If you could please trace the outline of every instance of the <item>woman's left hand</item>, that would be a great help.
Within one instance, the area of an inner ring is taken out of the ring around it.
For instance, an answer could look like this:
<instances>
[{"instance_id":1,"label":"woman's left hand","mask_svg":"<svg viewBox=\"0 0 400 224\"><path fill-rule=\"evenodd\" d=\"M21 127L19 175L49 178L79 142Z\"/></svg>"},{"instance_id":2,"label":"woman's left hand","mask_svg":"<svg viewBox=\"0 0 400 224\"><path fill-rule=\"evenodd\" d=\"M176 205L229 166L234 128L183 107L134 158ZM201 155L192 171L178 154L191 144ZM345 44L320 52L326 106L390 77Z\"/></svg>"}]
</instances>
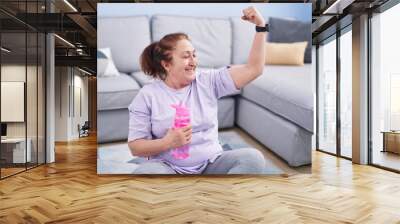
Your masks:
<instances>
[{"instance_id":1,"label":"woman's left hand","mask_svg":"<svg viewBox=\"0 0 400 224\"><path fill-rule=\"evenodd\" d=\"M241 18L244 20L246 20L258 26L265 26L265 21L263 17L259 11L253 6L247 8L242 11L243 12L243 16Z\"/></svg>"}]
</instances>

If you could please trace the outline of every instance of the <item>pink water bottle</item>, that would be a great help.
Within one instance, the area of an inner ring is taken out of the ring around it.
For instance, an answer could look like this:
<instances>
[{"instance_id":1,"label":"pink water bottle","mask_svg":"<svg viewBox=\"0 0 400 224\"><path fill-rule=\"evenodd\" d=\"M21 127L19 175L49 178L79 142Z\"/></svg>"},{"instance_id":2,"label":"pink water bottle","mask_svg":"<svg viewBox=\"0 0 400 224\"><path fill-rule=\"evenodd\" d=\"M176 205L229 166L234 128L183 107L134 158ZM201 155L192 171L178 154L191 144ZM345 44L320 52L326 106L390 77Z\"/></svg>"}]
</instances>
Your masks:
<instances>
[{"instance_id":1,"label":"pink water bottle","mask_svg":"<svg viewBox=\"0 0 400 224\"><path fill-rule=\"evenodd\" d=\"M170 105L176 110L174 124L174 128L179 128L187 126L190 124L190 113L189 108L185 107L182 103L180 104ZM189 145L183 145L183 146L176 148L171 151L172 156L176 159L185 159L190 156L189 155Z\"/></svg>"}]
</instances>

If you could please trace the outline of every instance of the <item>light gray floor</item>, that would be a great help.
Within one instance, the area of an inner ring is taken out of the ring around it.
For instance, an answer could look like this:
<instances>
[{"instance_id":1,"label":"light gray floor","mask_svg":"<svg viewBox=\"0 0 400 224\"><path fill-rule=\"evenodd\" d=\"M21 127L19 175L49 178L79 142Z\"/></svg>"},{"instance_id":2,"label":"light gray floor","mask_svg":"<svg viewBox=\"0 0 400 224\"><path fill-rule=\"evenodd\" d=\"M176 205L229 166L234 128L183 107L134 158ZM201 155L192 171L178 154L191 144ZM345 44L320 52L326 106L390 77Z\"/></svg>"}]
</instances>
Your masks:
<instances>
[{"instance_id":1,"label":"light gray floor","mask_svg":"<svg viewBox=\"0 0 400 224\"><path fill-rule=\"evenodd\" d=\"M120 143L98 144L98 158L97 162L98 174L125 174L130 172L137 167L136 161L142 162L141 158L136 158L131 155L126 142L120 142ZM276 156L270 152L261 145L252 140L250 136L236 128L232 129L220 131L220 138L221 144L227 143L234 148L249 147L249 146L257 149L263 153L266 163L265 174L282 174L287 173L286 171L291 169Z\"/></svg>"}]
</instances>

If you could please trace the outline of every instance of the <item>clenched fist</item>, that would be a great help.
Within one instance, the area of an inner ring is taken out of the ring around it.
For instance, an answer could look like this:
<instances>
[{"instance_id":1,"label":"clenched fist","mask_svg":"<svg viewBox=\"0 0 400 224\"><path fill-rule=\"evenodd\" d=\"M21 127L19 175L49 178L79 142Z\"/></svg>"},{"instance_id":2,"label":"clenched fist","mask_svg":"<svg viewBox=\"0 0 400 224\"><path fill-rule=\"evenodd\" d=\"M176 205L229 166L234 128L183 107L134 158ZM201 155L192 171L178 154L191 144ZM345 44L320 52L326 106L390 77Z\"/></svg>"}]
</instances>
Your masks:
<instances>
[{"instance_id":1,"label":"clenched fist","mask_svg":"<svg viewBox=\"0 0 400 224\"><path fill-rule=\"evenodd\" d=\"M192 133L192 126L185 126L187 127L177 128L170 128L167 133L164 137L164 139L168 147L168 149L182 147L180 146L186 145L191 143Z\"/></svg>"},{"instance_id":2,"label":"clenched fist","mask_svg":"<svg viewBox=\"0 0 400 224\"><path fill-rule=\"evenodd\" d=\"M246 20L256 25L257 26L265 26L265 21L262 15L261 14L255 7L252 6L247 8L242 11L243 12L243 16L241 18L244 20Z\"/></svg>"}]
</instances>

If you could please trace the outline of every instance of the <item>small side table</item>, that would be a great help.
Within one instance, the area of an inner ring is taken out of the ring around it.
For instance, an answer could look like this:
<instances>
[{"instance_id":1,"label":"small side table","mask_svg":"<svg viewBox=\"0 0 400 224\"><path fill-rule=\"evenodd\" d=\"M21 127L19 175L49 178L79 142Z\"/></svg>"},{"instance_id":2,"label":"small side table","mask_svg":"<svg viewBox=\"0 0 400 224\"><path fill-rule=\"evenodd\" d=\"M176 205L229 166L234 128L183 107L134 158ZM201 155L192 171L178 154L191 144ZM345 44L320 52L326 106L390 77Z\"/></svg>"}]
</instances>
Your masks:
<instances>
[{"instance_id":1,"label":"small side table","mask_svg":"<svg viewBox=\"0 0 400 224\"><path fill-rule=\"evenodd\" d=\"M400 131L384 131L380 133L383 133L383 148L382 152L390 152L398 154L400 154Z\"/></svg>"}]
</instances>

